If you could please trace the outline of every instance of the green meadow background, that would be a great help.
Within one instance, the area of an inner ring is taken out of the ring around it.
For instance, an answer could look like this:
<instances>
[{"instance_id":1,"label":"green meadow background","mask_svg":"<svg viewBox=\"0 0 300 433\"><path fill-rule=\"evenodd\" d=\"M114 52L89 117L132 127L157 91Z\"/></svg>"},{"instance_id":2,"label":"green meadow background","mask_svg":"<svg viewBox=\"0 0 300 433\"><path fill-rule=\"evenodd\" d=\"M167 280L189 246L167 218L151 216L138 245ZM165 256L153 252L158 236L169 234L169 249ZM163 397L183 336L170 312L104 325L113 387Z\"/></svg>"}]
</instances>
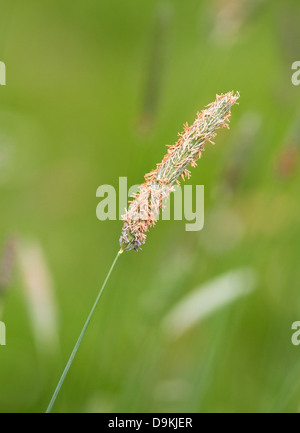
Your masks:
<instances>
[{"instance_id":1,"label":"green meadow background","mask_svg":"<svg viewBox=\"0 0 300 433\"><path fill-rule=\"evenodd\" d=\"M233 90L240 92L239 105L232 108L231 129L219 131L215 146L209 145L187 184L205 186L205 225L200 232L185 232L185 221L160 221L149 234L142 252L127 251L120 257L53 410L57 412L293 412L300 410L300 347L292 345L292 323L300 319L300 199L300 126L300 86L292 85L292 63L300 59L300 1L237 0L107 1L0 0L0 60L6 64L6 86L0 86L0 320L6 324L6 346L0 346L0 412L44 412L65 364L119 246L122 221L98 221L96 189L103 184L118 186L119 176L128 176L128 186L143 182L143 176L154 168L166 151L165 144L174 144L184 122L193 122L196 112L215 99L215 95ZM213 288L231 290L232 298L224 302ZM193 306L184 304L194 292L201 295ZM225 278L237 272L232 288ZM193 314L194 322L184 325ZM204 290L212 296L201 297Z\"/></svg>"}]
</instances>

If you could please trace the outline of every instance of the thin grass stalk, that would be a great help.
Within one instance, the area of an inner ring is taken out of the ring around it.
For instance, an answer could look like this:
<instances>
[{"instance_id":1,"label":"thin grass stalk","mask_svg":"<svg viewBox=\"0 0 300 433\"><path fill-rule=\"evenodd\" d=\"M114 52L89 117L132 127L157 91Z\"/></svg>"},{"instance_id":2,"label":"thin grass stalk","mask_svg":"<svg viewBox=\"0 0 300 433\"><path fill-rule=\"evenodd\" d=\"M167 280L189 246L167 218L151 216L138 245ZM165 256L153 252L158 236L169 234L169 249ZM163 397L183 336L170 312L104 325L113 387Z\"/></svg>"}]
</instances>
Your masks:
<instances>
[{"instance_id":1,"label":"thin grass stalk","mask_svg":"<svg viewBox=\"0 0 300 433\"><path fill-rule=\"evenodd\" d=\"M84 325L77 341L72 352L60 379L47 408L46 413L50 413L57 398L63 384L77 352L80 345L90 322L100 299L108 280L115 265L119 257L122 252L120 250L116 256L110 268L102 286L95 301L87 319Z\"/></svg>"}]
</instances>

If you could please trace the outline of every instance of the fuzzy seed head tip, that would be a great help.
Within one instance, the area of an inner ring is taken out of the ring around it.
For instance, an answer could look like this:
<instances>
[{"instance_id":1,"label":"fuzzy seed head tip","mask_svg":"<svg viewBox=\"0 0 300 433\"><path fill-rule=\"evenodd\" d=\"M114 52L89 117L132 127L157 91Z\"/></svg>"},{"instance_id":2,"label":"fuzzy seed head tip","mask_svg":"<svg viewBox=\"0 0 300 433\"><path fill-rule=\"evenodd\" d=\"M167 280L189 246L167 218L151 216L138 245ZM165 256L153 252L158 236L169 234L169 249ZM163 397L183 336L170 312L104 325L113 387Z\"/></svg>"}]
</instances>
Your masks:
<instances>
[{"instance_id":1,"label":"fuzzy seed head tip","mask_svg":"<svg viewBox=\"0 0 300 433\"><path fill-rule=\"evenodd\" d=\"M216 131L221 127L229 128L229 120L231 113L231 107L236 104L240 96L239 92L235 93L232 91L225 94L216 95L216 99L197 115L194 122L190 127L186 122L183 132L179 134L179 139L174 145L168 146L168 150L161 163L157 164L157 168L145 175L145 182L140 187L139 192L131 203L128 210L122 217L124 222L120 239L121 252L131 250L138 251L146 240L146 234L150 227L154 226L159 216L163 201L168 197L173 188L174 182L179 183L179 179L189 178L191 173L187 168L189 166L194 167L197 165L196 161L201 157L207 142L214 143L213 139L216 135Z\"/></svg>"}]
</instances>

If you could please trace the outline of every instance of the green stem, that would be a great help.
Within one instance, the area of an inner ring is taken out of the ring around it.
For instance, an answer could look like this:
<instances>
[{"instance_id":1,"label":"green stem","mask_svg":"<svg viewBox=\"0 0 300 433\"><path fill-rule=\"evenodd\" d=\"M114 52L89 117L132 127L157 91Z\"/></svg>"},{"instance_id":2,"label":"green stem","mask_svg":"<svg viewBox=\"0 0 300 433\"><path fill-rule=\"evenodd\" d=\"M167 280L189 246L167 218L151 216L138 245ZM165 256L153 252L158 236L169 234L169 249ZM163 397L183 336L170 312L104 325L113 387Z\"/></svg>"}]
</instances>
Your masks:
<instances>
[{"instance_id":1,"label":"green stem","mask_svg":"<svg viewBox=\"0 0 300 433\"><path fill-rule=\"evenodd\" d=\"M95 302L83 327L79 337L76 343L68 361L59 381L49 404L47 408L46 413L50 413L58 395L63 384L67 374L71 366L82 340L85 333L93 315L107 282L120 254L124 251L120 250L117 254L110 268L102 286L99 292Z\"/></svg>"}]
</instances>

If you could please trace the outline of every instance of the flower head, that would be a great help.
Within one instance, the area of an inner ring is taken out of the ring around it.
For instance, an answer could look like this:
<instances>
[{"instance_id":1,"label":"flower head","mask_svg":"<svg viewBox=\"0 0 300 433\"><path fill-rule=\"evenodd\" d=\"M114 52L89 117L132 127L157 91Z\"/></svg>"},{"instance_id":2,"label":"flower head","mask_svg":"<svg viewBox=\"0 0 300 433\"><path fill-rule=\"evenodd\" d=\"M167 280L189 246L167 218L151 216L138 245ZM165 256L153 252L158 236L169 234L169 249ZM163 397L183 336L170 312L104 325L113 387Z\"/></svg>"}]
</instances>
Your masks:
<instances>
[{"instance_id":1,"label":"flower head","mask_svg":"<svg viewBox=\"0 0 300 433\"><path fill-rule=\"evenodd\" d=\"M185 179L190 177L190 172L187 168L189 165L194 168L197 164L196 161L200 158L206 142L210 142L214 144L212 140L215 137L217 129L223 127L229 128L230 109L236 102L239 97L239 92L235 95L231 92L225 94L217 95L216 100L199 113L191 127L186 123L184 126L184 130L179 136L179 140L173 145L168 147L168 151L161 163L157 164L156 169L145 175L145 182L140 187L139 193L135 196L127 212L122 216L124 223L120 239L121 251L125 251L133 249L137 251L146 240L146 233L157 221L163 200L168 197L173 188L174 181L179 183L179 178Z\"/></svg>"}]
</instances>

